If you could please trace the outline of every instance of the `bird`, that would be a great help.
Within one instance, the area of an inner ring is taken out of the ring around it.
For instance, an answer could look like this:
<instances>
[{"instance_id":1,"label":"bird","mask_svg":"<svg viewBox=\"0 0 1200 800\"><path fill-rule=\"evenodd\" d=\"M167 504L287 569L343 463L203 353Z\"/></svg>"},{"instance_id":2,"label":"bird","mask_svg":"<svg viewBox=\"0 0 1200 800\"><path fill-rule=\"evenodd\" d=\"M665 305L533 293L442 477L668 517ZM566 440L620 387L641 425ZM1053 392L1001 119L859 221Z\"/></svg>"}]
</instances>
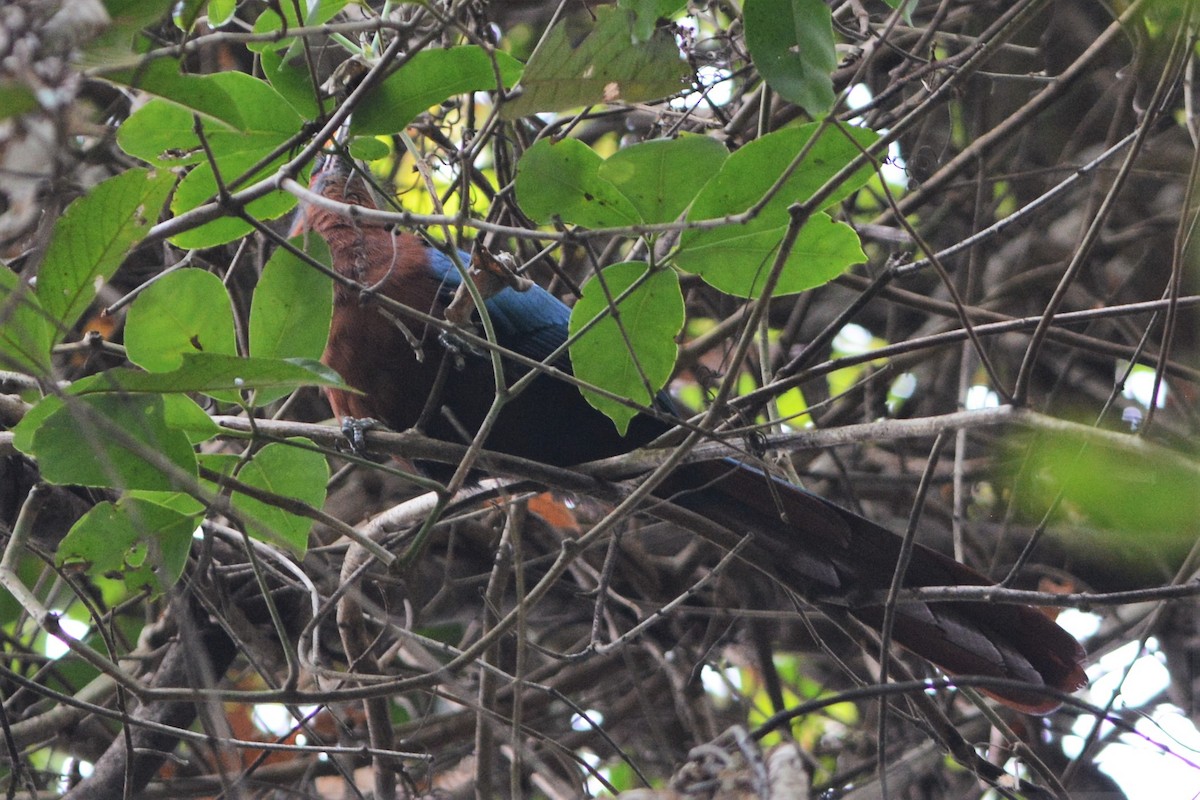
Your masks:
<instances>
[{"instance_id":1,"label":"bird","mask_svg":"<svg viewBox=\"0 0 1200 800\"><path fill-rule=\"evenodd\" d=\"M410 231L397 230L354 213L354 207L378 208L377 195L362 169L346 156L330 154L314 167L310 190L343 206L302 202L289 233L320 235L329 245L333 270L348 281L336 284L332 325L322 360L357 391L325 390L334 416L346 422L377 420L396 430L415 428L434 439L467 443L479 429L495 396L495 375L490 357L458 342L438 326L412 319L400 320L368 298L378 294L431 317L443 319L463 279L453 257ZM884 599L901 556L902 540L896 533L819 495L745 463L728 459L681 464L653 491L655 495L741 535L752 534L756 564L818 607L837 607L877 631L884 623ZM1022 713L1047 714L1061 706L1060 695L1086 686L1085 651L1076 639L1043 612L1030 606L958 601L947 603L906 602L895 605L892 640L948 673L1006 679L984 692ZM672 400L663 392L656 400L656 413L638 414L623 434L569 382L542 372L504 406L483 443L485 449L561 467L623 454L644 446L671 430ZM484 299L499 346L537 362L556 354L568 337L569 307L545 289L531 282L522 287L505 286ZM902 586L991 586L992 581L968 566L919 543L914 545ZM503 377L510 385L531 368L506 358ZM563 353L550 365L569 374L569 355ZM467 253L457 252L459 263L470 263Z\"/></svg>"}]
</instances>

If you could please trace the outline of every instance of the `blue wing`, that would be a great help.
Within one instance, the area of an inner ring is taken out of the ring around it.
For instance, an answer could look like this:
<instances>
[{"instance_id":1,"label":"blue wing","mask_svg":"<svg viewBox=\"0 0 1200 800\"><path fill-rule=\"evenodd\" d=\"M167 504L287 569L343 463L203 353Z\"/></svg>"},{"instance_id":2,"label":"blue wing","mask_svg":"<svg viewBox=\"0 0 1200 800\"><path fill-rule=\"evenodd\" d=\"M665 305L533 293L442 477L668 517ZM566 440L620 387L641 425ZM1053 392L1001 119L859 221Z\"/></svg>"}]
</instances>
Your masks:
<instances>
[{"instance_id":1,"label":"blue wing","mask_svg":"<svg viewBox=\"0 0 1200 800\"><path fill-rule=\"evenodd\" d=\"M485 301L499 344L526 357L541 361L561 346L568 337L568 325L571 309L537 284L523 292L508 287ZM461 284L461 276L451 259L444 253L430 246L429 265L451 291ZM656 395L654 405L661 411L674 416L679 416L679 409L664 388ZM571 372L568 357L564 353L554 365ZM458 254L464 265L471 263L469 254L460 250Z\"/></svg>"},{"instance_id":2,"label":"blue wing","mask_svg":"<svg viewBox=\"0 0 1200 800\"><path fill-rule=\"evenodd\" d=\"M499 344L522 355L539 361L544 359L565 342L568 336L569 307L541 287L536 285L525 291L506 288L484 302L494 327ZM457 288L461 283L461 276L450 257L435 248L428 248L430 266L448 288ZM465 266L470 263L470 254L459 250L459 256Z\"/></svg>"}]
</instances>

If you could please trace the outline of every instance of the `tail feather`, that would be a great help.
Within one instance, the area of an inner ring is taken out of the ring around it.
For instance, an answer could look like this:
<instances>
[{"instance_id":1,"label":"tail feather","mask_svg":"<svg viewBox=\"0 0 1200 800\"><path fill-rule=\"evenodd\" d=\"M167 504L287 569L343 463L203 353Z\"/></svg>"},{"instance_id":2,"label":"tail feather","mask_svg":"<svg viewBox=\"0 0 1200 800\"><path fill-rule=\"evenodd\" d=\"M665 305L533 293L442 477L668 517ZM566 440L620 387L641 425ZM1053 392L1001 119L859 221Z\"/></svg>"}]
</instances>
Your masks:
<instances>
[{"instance_id":1,"label":"tail feather","mask_svg":"<svg viewBox=\"0 0 1200 800\"><path fill-rule=\"evenodd\" d=\"M735 462L708 462L681 466L655 493L737 532L753 532L768 571L815 602L842 605L854 616L877 630L883 623L884 610L879 599L889 586L900 554L901 539L891 531L809 492ZM1031 713L1050 713L1060 702L1039 690L1040 686L1071 692L1087 684L1082 665L1085 653L1077 641L1048 617L1033 607L982 602L908 603L897 605L892 634L894 641L952 674L989 676L1026 682L1030 690L998 689L987 692L1007 705ZM949 585L990 585L988 578L951 558L918 544L913 553L903 584L906 588Z\"/></svg>"}]
</instances>

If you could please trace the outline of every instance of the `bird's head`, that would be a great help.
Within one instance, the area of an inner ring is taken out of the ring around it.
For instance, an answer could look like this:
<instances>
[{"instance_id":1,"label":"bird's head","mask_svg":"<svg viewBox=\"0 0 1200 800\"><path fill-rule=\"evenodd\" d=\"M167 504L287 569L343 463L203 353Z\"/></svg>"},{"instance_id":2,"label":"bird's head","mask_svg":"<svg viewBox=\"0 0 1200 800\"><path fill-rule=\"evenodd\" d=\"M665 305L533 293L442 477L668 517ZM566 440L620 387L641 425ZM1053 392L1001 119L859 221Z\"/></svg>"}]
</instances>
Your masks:
<instances>
[{"instance_id":1,"label":"bird's head","mask_svg":"<svg viewBox=\"0 0 1200 800\"><path fill-rule=\"evenodd\" d=\"M310 189L325 198L338 202L373 209L379 208L374 191L363 167L350 159L339 154L323 155L315 164L310 181ZM288 233L290 238L311 230L322 234L334 227L363 224L362 220L353 220L347 215L332 209L301 201Z\"/></svg>"}]
</instances>

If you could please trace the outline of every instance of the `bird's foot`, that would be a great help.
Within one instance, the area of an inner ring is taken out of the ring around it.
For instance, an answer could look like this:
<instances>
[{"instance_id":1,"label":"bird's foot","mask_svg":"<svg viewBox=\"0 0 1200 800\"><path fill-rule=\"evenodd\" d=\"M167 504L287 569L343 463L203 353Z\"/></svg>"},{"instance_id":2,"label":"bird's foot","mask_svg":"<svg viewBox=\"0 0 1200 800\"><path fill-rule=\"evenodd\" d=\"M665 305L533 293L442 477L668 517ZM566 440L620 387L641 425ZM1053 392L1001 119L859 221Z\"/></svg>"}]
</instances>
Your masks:
<instances>
[{"instance_id":1,"label":"bird's foot","mask_svg":"<svg viewBox=\"0 0 1200 800\"><path fill-rule=\"evenodd\" d=\"M453 359L455 368L461 371L466 367L466 355L481 357L486 355L483 351L476 347L466 340L449 331L442 331L437 338L439 343Z\"/></svg>"},{"instance_id":2,"label":"bird's foot","mask_svg":"<svg viewBox=\"0 0 1200 800\"><path fill-rule=\"evenodd\" d=\"M365 436L367 431L387 428L377 420L370 418L358 418L347 416L341 419L341 431L347 441L352 452L356 455L362 457L368 457Z\"/></svg>"}]
</instances>

